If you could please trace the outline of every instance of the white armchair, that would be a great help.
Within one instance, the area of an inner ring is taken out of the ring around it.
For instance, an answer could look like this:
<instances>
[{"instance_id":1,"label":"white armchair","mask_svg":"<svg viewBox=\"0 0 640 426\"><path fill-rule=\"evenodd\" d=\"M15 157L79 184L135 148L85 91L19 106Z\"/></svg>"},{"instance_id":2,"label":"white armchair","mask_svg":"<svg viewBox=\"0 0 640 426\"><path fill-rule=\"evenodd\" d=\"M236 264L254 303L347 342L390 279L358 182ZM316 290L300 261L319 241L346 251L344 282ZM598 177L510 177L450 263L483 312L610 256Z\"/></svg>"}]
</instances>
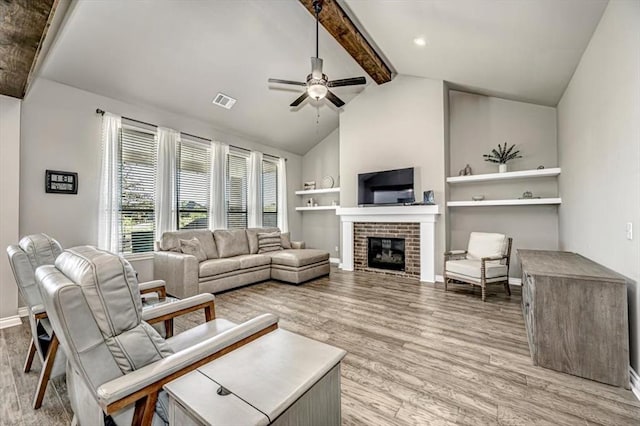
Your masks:
<instances>
[{"instance_id":1,"label":"white armchair","mask_svg":"<svg viewBox=\"0 0 640 426\"><path fill-rule=\"evenodd\" d=\"M482 290L482 301L486 301L486 284L503 284L507 294L512 295L508 284L512 238L507 238L504 234L493 233L471 232L467 250L452 250L445 253L444 270L444 281L445 291L447 291L449 283L465 283L475 286L480 286Z\"/></svg>"}]
</instances>

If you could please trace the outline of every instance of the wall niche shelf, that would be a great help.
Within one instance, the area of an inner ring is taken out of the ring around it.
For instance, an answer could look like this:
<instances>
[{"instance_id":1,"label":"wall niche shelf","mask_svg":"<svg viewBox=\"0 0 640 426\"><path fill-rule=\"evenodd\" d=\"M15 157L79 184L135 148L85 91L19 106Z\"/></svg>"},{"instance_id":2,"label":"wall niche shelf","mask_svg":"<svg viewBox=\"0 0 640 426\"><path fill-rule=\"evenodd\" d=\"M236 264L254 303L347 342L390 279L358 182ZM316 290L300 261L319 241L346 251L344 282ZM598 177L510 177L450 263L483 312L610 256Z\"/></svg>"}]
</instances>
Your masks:
<instances>
[{"instance_id":1,"label":"wall niche shelf","mask_svg":"<svg viewBox=\"0 0 640 426\"><path fill-rule=\"evenodd\" d=\"M449 201L447 204L448 207L471 207L494 206L509 206L532 205L558 205L562 203L561 198L534 198L530 199L516 199L494 200L470 201Z\"/></svg>"},{"instance_id":2,"label":"wall niche shelf","mask_svg":"<svg viewBox=\"0 0 640 426\"><path fill-rule=\"evenodd\" d=\"M339 206L335 206L329 205L331 206L321 206L301 207L296 207L296 211L308 211L331 210L335 210L340 207Z\"/></svg>"},{"instance_id":3,"label":"wall niche shelf","mask_svg":"<svg viewBox=\"0 0 640 426\"><path fill-rule=\"evenodd\" d=\"M561 168L549 168L547 169L541 169L496 173L463 176L459 176L449 177L446 179L447 183L453 184L479 182L499 180L522 179L526 178L549 177L554 177L560 175L561 171Z\"/></svg>"},{"instance_id":4,"label":"wall niche shelf","mask_svg":"<svg viewBox=\"0 0 640 426\"><path fill-rule=\"evenodd\" d=\"M299 190L294 193L297 195L315 195L320 194L335 193L339 193L341 188L337 187L335 188L326 188L322 189L306 190Z\"/></svg>"}]
</instances>

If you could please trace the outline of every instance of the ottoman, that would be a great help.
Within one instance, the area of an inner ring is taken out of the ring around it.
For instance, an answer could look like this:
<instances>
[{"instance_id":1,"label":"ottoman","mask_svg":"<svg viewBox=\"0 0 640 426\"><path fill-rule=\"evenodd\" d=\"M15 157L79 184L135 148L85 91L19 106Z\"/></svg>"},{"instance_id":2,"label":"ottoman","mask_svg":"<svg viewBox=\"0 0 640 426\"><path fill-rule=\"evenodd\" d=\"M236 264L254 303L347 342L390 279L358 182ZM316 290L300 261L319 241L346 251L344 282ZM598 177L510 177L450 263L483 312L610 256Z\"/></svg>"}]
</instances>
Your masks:
<instances>
[{"instance_id":1,"label":"ottoman","mask_svg":"<svg viewBox=\"0 0 640 426\"><path fill-rule=\"evenodd\" d=\"M309 249L287 249L270 253L271 259L271 278L293 284L298 284L330 273L329 253L323 250Z\"/></svg>"}]
</instances>

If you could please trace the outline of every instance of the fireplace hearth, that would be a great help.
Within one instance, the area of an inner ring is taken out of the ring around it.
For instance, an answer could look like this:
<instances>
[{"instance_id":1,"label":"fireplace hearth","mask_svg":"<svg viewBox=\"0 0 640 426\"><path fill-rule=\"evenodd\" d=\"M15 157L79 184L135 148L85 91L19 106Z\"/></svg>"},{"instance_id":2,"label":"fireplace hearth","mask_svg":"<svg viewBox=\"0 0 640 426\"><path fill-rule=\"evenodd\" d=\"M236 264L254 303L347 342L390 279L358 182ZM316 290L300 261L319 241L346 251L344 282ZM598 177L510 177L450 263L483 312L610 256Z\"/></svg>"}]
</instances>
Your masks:
<instances>
[{"instance_id":1,"label":"fireplace hearth","mask_svg":"<svg viewBox=\"0 0 640 426\"><path fill-rule=\"evenodd\" d=\"M368 244L367 257L369 268L384 269L396 271L405 271L405 238L367 237Z\"/></svg>"}]
</instances>

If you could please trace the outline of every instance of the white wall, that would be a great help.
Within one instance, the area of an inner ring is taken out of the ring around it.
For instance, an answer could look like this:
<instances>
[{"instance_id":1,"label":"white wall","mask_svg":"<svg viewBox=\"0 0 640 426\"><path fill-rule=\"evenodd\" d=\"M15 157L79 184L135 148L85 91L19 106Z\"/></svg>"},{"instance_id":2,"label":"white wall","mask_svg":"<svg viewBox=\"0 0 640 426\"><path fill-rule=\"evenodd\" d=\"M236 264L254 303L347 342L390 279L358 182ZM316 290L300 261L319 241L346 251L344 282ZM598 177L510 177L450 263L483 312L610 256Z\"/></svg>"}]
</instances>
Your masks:
<instances>
[{"instance_id":1,"label":"white wall","mask_svg":"<svg viewBox=\"0 0 640 426\"><path fill-rule=\"evenodd\" d=\"M304 155L302 159L302 178L304 182L315 181L318 189L322 187L322 179L326 176L331 176L334 180L334 186L339 187L340 164L339 135L340 130L336 129L324 139ZM340 244L340 226L339 218L333 210L322 210L320 211L308 211L297 213L302 215L302 222L303 238L308 247L321 249L330 252L332 257L338 258L341 254L336 249ZM313 196L314 201L321 205L330 205L333 200L339 203L340 196L337 192ZM309 197L297 196L298 205L304 205ZM302 188L302 181L299 187Z\"/></svg>"},{"instance_id":2,"label":"white wall","mask_svg":"<svg viewBox=\"0 0 640 426\"><path fill-rule=\"evenodd\" d=\"M133 105L44 79L38 79L24 99L22 109L22 138L20 164L20 236L43 231L59 240L64 247L97 243L98 196L101 150L100 131L101 117L95 113L96 108L219 141L287 158L289 213L290 228L293 239L300 239L302 235L301 220L294 210L296 198L294 193L302 179L300 174L302 160L300 156L268 147L236 135L224 133L207 123L148 107ZM77 195L46 194L44 190L44 174L46 169L73 171L79 173L79 187ZM151 269L148 262L134 264L143 280L150 279Z\"/></svg>"},{"instance_id":3,"label":"white wall","mask_svg":"<svg viewBox=\"0 0 640 426\"><path fill-rule=\"evenodd\" d=\"M535 169L540 165L550 168L557 167L556 108L455 91L449 91L450 175L456 175L467 163L473 168L473 174L496 173L498 165L484 161L482 156L506 141L509 146L515 143L523 158L511 161L508 165L510 171ZM470 232L478 231L503 233L513 238L510 276L521 277L520 266L515 254L518 248L558 250L558 208L554 206L499 206L501 207L449 208L450 248L459 249L466 248ZM524 191L532 191L535 196L554 197L558 195L557 179L554 177L505 181L496 181L449 185L449 200L471 200L472 195L484 195L486 199L511 199L520 197Z\"/></svg>"},{"instance_id":4,"label":"white wall","mask_svg":"<svg viewBox=\"0 0 640 426\"><path fill-rule=\"evenodd\" d=\"M4 250L7 246L18 242L19 200L20 150L20 139L21 101L18 99L0 95L0 247ZM6 254L2 254L0 257L0 325L16 325L8 321L1 321L3 319L17 315L18 303L18 290Z\"/></svg>"},{"instance_id":5,"label":"white wall","mask_svg":"<svg viewBox=\"0 0 640 426\"><path fill-rule=\"evenodd\" d=\"M444 212L445 190L445 93L443 81L399 75L391 82L378 86L370 85L357 97L348 104L340 117L340 166L341 206L352 207L357 205L357 174L381 170L415 167L417 175L416 191L434 189L436 201ZM436 226L436 253L445 252L445 215L441 215ZM443 263L438 261L436 270L440 273Z\"/></svg>"},{"instance_id":6,"label":"white wall","mask_svg":"<svg viewBox=\"0 0 640 426\"><path fill-rule=\"evenodd\" d=\"M560 180L560 191L563 201L559 214L560 244L562 249L577 252L626 276L631 280L628 290L631 354L631 364L636 371L640 371L640 292L638 283L640 279L640 1L610 1L598 26L558 106L558 136L560 165L563 170ZM626 238L626 223L633 223L634 232L633 241Z\"/></svg>"}]
</instances>

